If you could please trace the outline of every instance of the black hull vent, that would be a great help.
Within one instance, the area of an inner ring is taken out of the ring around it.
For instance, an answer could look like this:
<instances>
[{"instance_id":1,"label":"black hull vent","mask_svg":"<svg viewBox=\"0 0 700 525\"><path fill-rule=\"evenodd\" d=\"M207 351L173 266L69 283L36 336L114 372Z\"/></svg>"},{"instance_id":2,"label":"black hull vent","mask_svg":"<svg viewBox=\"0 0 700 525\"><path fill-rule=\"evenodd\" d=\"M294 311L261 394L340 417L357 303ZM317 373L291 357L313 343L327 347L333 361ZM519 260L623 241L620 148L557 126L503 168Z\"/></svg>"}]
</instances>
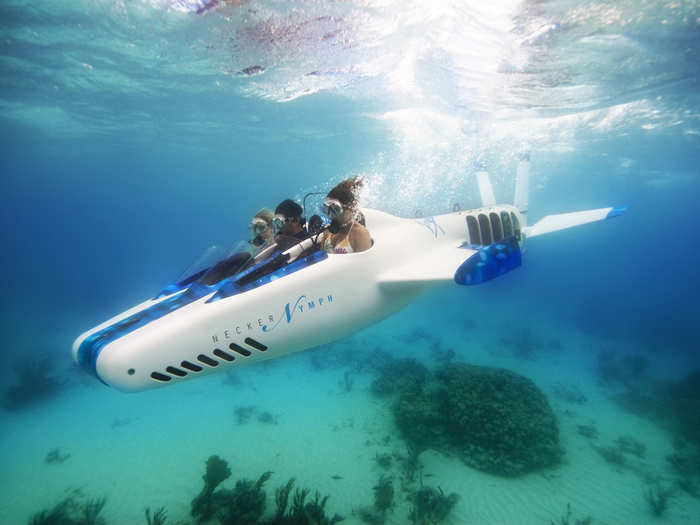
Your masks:
<instances>
[{"instance_id":1,"label":"black hull vent","mask_svg":"<svg viewBox=\"0 0 700 525\"><path fill-rule=\"evenodd\" d=\"M246 344L262 352L266 351L268 347L261 343L249 337L244 340Z\"/></svg>"},{"instance_id":2,"label":"black hull vent","mask_svg":"<svg viewBox=\"0 0 700 525\"><path fill-rule=\"evenodd\" d=\"M180 363L179 367L173 366L168 366L164 371L168 373L153 371L150 376L154 380L161 383L167 383L175 377L180 378L188 376L188 371L197 373L203 371L203 366L189 361L185 360ZM234 355L219 348L213 350L212 355L224 362L234 362L237 356L248 357L252 355L252 351L235 343L229 343L229 349L237 355ZM221 363L206 353L202 353L196 356L196 361L212 368L216 367ZM265 344L249 337L243 341L246 345L260 352L265 352L268 348Z\"/></svg>"},{"instance_id":3,"label":"black hull vent","mask_svg":"<svg viewBox=\"0 0 700 525\"><path fill-rule=\"evenodd\" d=\"M234 361L235 357L228 353L223 351L223 350L216 348L213 352L213 354L222 359L226 361L230 362Z\"/></svg>"}]
</instances>

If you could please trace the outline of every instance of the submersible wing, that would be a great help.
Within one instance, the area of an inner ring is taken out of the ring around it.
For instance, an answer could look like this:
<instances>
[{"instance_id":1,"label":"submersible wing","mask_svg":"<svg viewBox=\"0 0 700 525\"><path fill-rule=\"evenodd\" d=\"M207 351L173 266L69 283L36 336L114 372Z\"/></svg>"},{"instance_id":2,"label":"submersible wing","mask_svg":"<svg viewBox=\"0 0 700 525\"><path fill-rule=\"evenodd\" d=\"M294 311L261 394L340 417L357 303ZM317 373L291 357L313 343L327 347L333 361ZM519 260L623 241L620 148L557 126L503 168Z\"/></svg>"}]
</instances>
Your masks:
<instances>
[{"instance_id":1,"label":"submersible wing","mask_svg":"<svg viewBox=\"0 0 700 525\"><path fill-rule=\"evenodd\" d=\"M281 356L337 340L354 331L396 312L429 286L442 282L471 285L491 280L521 265L521 247L529 231L532 236L614 216L622 210L611 208L546 217L529 229L525 226L527 195L517 189L527 174L527 157L520 161L515 205L495 205L487 174L478 175L483 204L482 208L417 219L399 218L377 210L362 210L374 244L364 253L328 254L316 246L312 237L231 275L225 271L213 280L194 275L159 295L80 335L73 344L73 358L104 383L124 391L137 391L180 382L215 372ZM223 260L213 268L226 267Z\"/></svg>"}]
</instances>

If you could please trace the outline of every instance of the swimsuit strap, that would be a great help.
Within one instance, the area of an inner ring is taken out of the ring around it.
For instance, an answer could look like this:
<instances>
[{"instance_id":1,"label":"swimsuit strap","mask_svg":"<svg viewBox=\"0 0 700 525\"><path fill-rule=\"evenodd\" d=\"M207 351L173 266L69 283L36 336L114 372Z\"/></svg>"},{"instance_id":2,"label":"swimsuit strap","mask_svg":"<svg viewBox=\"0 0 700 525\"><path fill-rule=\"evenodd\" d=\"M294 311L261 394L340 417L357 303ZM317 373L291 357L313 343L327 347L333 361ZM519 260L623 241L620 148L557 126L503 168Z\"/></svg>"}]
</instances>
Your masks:
<instances>
[{"instance_id":1,"label":"swimsuit strap","mask_svg":"<svg viewBox=\"0 0 700 525\"><path fill-rule=\"evenodd\" d=\"M350 228L347 233L344 237L340 242L336 243L335 248L336 253L351 253L354 251L351 244L350 239L350 234L355 223L354 219Z\"/></svg>"},{"instance_id":2,"label":"swimsuit strap","mask_svg":"<svg viewBox=\"0 0 700 525\"><path fill-rule=\"evenodd\" d=\"M350 228L344 238L338 242L333 246L333 234L328 234L324 237L323 244L323 249L328 252L337 253L349 253L353 251L349 238L351 232L354 225L355 221L353 220Z\"/></svg>"}]
</instances>

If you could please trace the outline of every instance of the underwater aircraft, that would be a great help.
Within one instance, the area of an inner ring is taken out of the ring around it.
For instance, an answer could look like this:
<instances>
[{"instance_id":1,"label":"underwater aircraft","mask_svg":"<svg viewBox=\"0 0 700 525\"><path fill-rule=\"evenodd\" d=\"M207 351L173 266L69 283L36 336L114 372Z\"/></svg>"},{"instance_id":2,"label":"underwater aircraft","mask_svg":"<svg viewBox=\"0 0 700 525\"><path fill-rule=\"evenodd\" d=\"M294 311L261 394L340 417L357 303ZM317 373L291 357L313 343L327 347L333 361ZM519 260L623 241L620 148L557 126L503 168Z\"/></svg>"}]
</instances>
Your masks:
<instances>
[{"instance_id":1,"label":"underwater aircraft","mask_svg":"<svg viewBox=\"0 0 700 525\"><path fill-rule=\"evenodd\" d=\"M254 258L239 252L170 284L156 296L112 318L77 337L71 351L76 362L106 384L128 393L167 385L326 344L388 316L410 303L419 293L436 284L474 285L494 279L520 266L524 240L558 230L619 216L626 208L606 208L547 216L530 226L526 224L528 200L529 154L521 155L518 162L514 204L497 205L487 171L476 172L482 203L480 208L421 218L400 218L377 210L361 209L373 243L367 251L345 254L328 254L317 245L320 228L313 229L313 235L282 250L273 244Z\"/></svg>"}]
</instances>

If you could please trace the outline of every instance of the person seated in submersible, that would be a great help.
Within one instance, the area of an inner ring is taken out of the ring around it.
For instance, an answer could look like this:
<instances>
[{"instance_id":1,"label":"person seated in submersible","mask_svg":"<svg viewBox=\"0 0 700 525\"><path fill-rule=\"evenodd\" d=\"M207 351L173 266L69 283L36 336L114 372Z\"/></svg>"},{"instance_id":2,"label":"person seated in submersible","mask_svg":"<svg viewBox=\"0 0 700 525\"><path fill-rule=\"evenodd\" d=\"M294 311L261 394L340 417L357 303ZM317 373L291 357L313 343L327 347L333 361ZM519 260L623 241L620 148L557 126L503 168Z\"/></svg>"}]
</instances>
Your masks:
<instances>
[{"instance_id":1,"label":"person seated in submersible","mask_svg":"<svg viewBox=\"0 0 700 525\"><path fill-rule=\"evenodd\" d=\"M313 253L318 247L311 238L311 234L305 229L305 220L302 216L302 206L290 199L286 199L277 206L272 223L275 233L274 238L252 259L252 264L264 263L266 272L274 267L280 267Z\"/></svg>"},{"instance_id":2,"label":"person seated in submersible","mask_svg":"<svg viewBox=\"0 0 700 525\"><path fill-rule=\"evenodd\" d=\"M261 208L253 217L249 226L252 237L248 242L251 246L250 251L253 256L257 255L260 251L270 244L273 240L275 232L273 222L275 215L269 208Z\"/></svg>"},{"instance_id":3,"label":"person seated in submersible","mask_svg":"<svg viewBox=\"0 0 700 525\"><path fill-rule=\"evenodd\" d=\"M301 215L303 210L297 203L290 199L286 199L279 204L275 210L275 217L272 222L277 233L275 236L275 242L280 250L286 251L293 246L298 246L298 249L291 256L293 260L309 255L318 249L317 239L318 235L314 239L313 232L308 231L306 227L306 220Z\"/></svg>"},{"instance_id":4,"label":"person seated in submersible","mask_svg":"<svg viewBox=\"0 0 700 525\"><path fill-rule=\"evenodd\" d=\"M309 235L305 228L305 221L302 215L302 207L297 203L290 199L286 199L279 204L275 210L275 215L272 222L275 232L274 242L277 244L278 248L284 251L309 237Z\"/></svg>"},{"instance_id":5,"label":"person seated in submersible","mask_svg":"<svg viewBox=\"0 0 700 525\"><path fill-rule=\"evenodd\" d=\"M274 213L270 210L266 208L262 208L253 217L249 226L251 233L251 237L248 241L249 246L247 250L238 252L216 263L207 273L202 281L205 284L211 285L235 274L242 270L247 266L254 263L258 255L273 242L274 234L274 228L272 223L274 218Z\"/></svg>"},{"instance_id":6,"label":"person seated in submersible","mask_svg":"<svg viewBox=\"0 0 700 525\"><path fill-rule=\"evenodd\" d=\"M332 221L321 242L324 250L329 253L338 254L343 254L361 252L369 249L372 245L372 240L370 234L363 224L362 215L358 208L358 200L357 195L364 182L361 177L355 177L342 181L329 192L323 206L323 211Z\"/></svg>"}]
</instances>

